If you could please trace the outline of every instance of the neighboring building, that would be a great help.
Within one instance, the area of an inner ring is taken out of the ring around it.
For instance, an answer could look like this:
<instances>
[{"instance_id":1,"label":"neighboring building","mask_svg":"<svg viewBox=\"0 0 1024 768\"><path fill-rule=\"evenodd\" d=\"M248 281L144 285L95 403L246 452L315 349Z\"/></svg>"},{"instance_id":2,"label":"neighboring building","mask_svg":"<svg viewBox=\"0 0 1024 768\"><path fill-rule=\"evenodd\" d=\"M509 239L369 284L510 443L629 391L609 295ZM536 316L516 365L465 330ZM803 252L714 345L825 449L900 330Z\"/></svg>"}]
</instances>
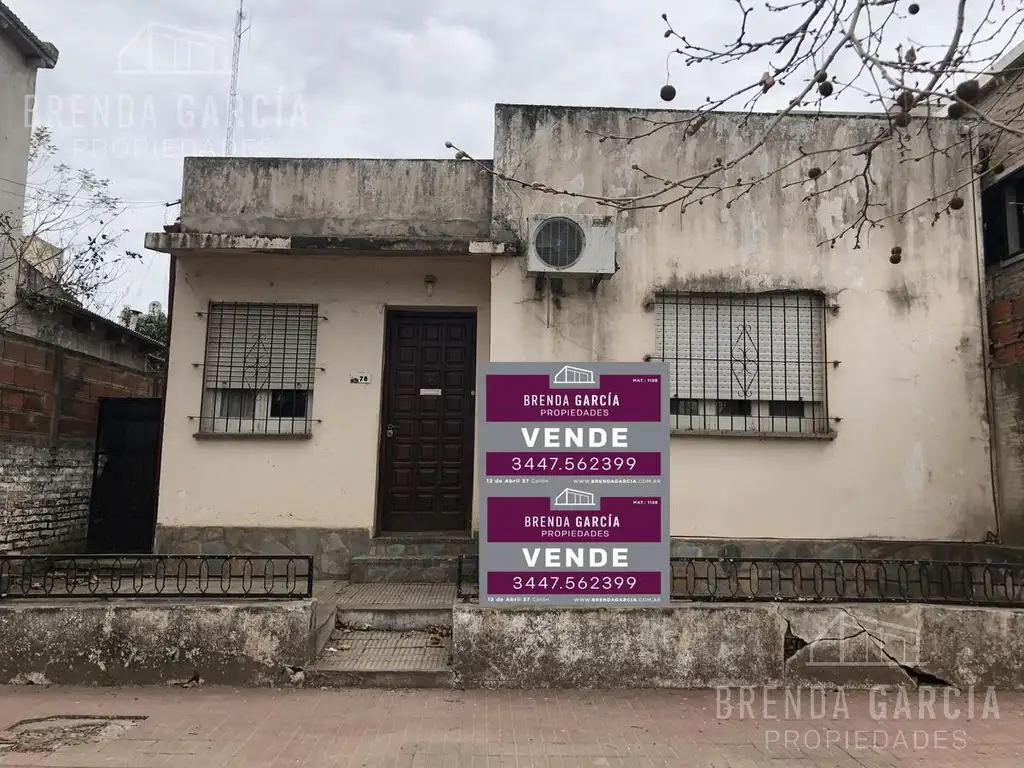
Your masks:
<instances>
[{"instance_id":1,"label":"neighboring building","mask_svg":"<svg viewBox=\"0 0 1024 768\"><path fill-rule=\"evenodd\" d=\"M984 256L987 278L987 295L992 365L993 429L999 503L1004 513L1004 524L1000 532L1002 539L1024 545L1024 139L1012 132L982 125L980 143L981 155L987 158L988 172L982 181L982 209ZM983 86L983 96L978 107L997 122L1024 132L1024 46L1023 42L995 65L992 75Z\"/></svg>"},{"instance_id":2,"label":"neighboring building","mask_svg":"<svg viewBox=\"0 0 1024 768\"><path fill-rule=\"evenodd\" d=\"M26 113L35 97L36 75L39 68L52 69L56 64L59 52L52 44L41 41L13 12L4 2L0 2L0 308L7 307L15 294L17 272L9 262L20 244L20 231L15 231L22 219L29 160L29 151L32 127Z\"/></svg>"},{"instance_id":3,"label":"neighboring building","mask_svg":"<svg viewBox=\"0 0 1024 768\"><path fill-rule=\"evenodd\" d=\"M228 158L188 158L184 168L180 232L150 233L146 247L172 254L173 293L158 532L158 548L170 552L314 551L323 571L344 574L376 533L469 534L476 526L474 397L476 364L488 361L667 361L672 365L671 530L674 537L984 541L998 528L992 481L976 205L971 194L959 215L934 217L942 202L871 232L866 247L818 245L858 204L858 185L808 203L781 184L805 179L806 169L796 169L727 206L717 200L680 213L643 210L612 216L596 202L556 196L496 179L471 161ZM677 119L680 113L644 113L628 110L499 105L496 110L493 170L596 196L636 193L651 187L631 165L671 179L743 150L776 116L716 115L692 138L670 127L629 146L597 142L588 131L628 134L636 117ZM875 136L880 117L794 115L784 118L764 151L743 172L753 173L819 140L852 146ZM878 157L873 179L895 205L955 188L966 180L955 159L935 154L926 171ZM543 258L571 263L582 246L576 221L599 257L614 245L617 271L607 279L539 279L528 274L526 251L533 241ZM957 123L937 119L929 133L957 141ZM861 160L847 155L828 174L857 175ZM534 216L575 215L537 227ZM925 132L908 131L906 142L926 142ZM902 264L889 263L895 245L904 249Z\"/></svg>"},{"instance_id":4,"label":"neighboring building","mask_svg":"<svg viewBox=\"0 0 1024 768\"><path fill-rule=\"evenodd\" d=\"M85 547L94 472L103 470L96 462L95 444L100 398L161 395L162 374L153 372L153 357L163 346L87 310L53 282L59 271L59 249L37 238L24 239L21 228L28 168L31 121L25 118L34 96L37 69L54 67L59 53L53 45L41 41L0 1L0 316L4 321L0 337L0 554L79 551Z\"/></svg>"},{"instance_id":5,"label":"neighboring building","mask_svg":"<svg viewBox=\"0 0 1024 768\"><path fill-rule=\"evenodd\" d=\"M24 299L29 309L23 316L33 320L32 336L9 332L0 333L0 553L79 552L85 548L90 516L90 496L95 473L104 469L94 461L100 398L158 397L162 394L163 374L153 370L152 358L163 346L76 305L47 297Z\"/></svg>"},{"instance_id":6,"label":"neighboring building","mask_svg":"<svg viewBox=\"0 0 1024 768\"><path fill-rule=\"evenodd\" d=\"M35 235L24 237L22 248L21 257L24 262L38 270L45 278L58 282L61 276L64 256L64 249L54 245Z\"/></svg>"}]
</instances>

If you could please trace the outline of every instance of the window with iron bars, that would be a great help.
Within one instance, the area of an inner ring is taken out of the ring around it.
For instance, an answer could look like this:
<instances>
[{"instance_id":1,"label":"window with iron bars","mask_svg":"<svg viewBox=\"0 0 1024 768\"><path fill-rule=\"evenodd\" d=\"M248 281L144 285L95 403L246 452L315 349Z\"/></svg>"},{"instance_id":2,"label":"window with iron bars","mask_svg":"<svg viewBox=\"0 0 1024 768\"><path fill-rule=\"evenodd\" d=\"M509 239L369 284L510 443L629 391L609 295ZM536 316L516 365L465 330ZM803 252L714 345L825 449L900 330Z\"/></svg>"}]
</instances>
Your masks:
<instances>
[{"instance_id":1,"label":"window with iron bars","mask_svg":"<svg viewBox=\"0 0 1024 768\"><path fill-rule=\"evenodd\" d=\"M673 430L720 433L791 433L832 434L828 415L825 351L825 299L821 293L800 291L741 294L696 293L662 293L655 296L657 359L668 363L670 379L670 420Z\"/></svg>"},{"instance_id":2,"label":"window with iron bars","mask_svg":"<svg viewBox=\"0 0 1024 768\"><path fill-rule=\"evenodd\" d=\"M209 303L200 432L238 434L310 434L312 421L311 413L316 359L318 306L305 304L246 303Z\"/></svg>"}]
</instances>

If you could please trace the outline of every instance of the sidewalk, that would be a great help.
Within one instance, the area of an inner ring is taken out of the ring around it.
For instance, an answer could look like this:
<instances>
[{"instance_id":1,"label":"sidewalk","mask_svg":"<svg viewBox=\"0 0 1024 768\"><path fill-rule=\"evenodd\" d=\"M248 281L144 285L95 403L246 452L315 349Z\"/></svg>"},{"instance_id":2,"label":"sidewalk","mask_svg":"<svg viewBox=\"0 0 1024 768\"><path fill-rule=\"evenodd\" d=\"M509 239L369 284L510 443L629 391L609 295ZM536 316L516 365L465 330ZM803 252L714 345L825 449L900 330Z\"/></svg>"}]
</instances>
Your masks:
<instances>
[{"instance_id":1,"label":"sidewalk","mask_svg":"<svg viewBox=\"0 0 1024 768\"><path fill-rule=\"evenodd\" d=\"M313 768L370 766L374 768L525 767L760 766L783 768L898 766L1016 768L1024 764L1024 694L998 694L983 707L985 692L946 697L913 691L901 699L896 692L832 694L728 691L728 698L713 691L572 692L236 690L226 689L72 689L21 687L0 689L0 766L63 766L67 768L220 768L224 766ZM61 721L23 723L30 718L76 717L63 723L64 731L47 730ZM105 723L84 719L101 715L138 719ZM99 741L54 747L90 737Z\"/></svg>"}]
</instances>

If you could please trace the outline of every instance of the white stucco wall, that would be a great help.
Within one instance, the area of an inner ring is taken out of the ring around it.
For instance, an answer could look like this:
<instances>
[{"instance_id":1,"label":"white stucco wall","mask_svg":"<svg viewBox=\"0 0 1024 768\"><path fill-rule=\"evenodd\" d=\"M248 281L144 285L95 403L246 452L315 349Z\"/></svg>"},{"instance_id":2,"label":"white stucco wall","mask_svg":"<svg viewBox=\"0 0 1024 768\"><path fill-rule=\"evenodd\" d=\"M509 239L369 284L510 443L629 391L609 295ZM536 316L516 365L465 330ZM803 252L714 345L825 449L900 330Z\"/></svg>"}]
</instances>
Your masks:
<instances>
[{"instance_id":1,"label":"white stucco wall","mask_svg":"<svg viewBox=\"0 0 1024 768\"><path fill-rule=\"evenodd\" d=\"M24 205L31 126L27 124L26 115L27 98L35 93L36 69L25 62L24 56L4 37L0 34L0 215L12 215L11 220L20 221ZM8 261L13 250L9 228L0 224L0 304L6 307L13 296L16 272Z\"/></svg>"},{"instance_id":2,"label":"white stucco wall","mask_svg":"<svg viewBox=\"0 0 1024 768\"><path fill-rule=\"evenodd\" d=\"M995 528L986 398L974 194L956 215L933 218L946 204L929 204L871 234L866 246L856 251L848 239L831 248L816 245L855 214L861 194L855 184L817 202L802 202L809 163L798 163L727 209L719 200L688 209L618 215L618 273L593 296L583 284L567 281L568 295L553 302L548 291L538 299L522 259L496 258L491 271L491 346L493 360L636 361L655 352L655 314L644 310L643 301L658 287L680 290L818 289L836 298L841 310L826 323L828 359L842 362L828 373L829 414L842 418L832 441L693 436L672 438L672 535L681 536L801 538L868 537L907 539L978 540ZM676 179L742 152L765 127L770 115L742 122L737 116L715 117L692 139L673 128L632 144L601 143L586 130L628 135L638 129L630 111L498 106L495 141L495 170L583 193L625 195L652 189L631 166ZM899 164L893 155L877 154L872 176L881 195L897 209L941 192L944 201L965 177L957 174L956 159L930 153L922 131L907 132L912 156L928 156L924 161ZM847 146L871 137L880 125L875 119L836 118L787 118L763 151L755 154L736 175L749 178L797 155L797 147ZM494 233L526 235L526 217L533 214L607 212L593 204L494 181ZM847 154L826 175L830 182L859 173L861 161ZM931 126L940 143L955 141L954 123ZM887 258L894 244L903 247L903 262L895 267ZM646 114L671 120L679 114Z\"/></svg>"},{"instance_id":3,"label":"white stucco wall","mask_svg":"<svg viewBox=\"0 0 1024 768\"><path fill-rule=\"evenodd\" d=\"M233 258L181 257L177 263L159 504L160 525L247 526L373 527L375 507L385 307L478 309L478 360L489 359L489 265L485 258L276 258L247 253ZM236 439L195 440L202 390L202 371L206 334L205 312L209 301L317 303L325 320L318 325L318 370L314 386L313 418L318 420L310 440ZM349 373L370 372L373 381L367 386L349 384ZM423 279L429 274L437 278L430 297Z\"/></svg>"}]
</instances>

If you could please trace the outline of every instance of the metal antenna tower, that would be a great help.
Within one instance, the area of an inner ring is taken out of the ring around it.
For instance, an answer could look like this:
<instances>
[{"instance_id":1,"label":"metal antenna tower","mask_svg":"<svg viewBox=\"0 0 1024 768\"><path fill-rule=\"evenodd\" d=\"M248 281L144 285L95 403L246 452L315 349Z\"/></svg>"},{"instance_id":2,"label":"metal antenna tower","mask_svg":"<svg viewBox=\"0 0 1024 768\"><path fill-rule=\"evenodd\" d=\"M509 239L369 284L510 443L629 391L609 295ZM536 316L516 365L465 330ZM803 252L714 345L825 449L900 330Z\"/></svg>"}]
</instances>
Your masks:
<instances>
[{"instance_id":1,"label":"metal antenna tower","mask_svg":"<svg viewBox=\"0 0 1024 768\"><path fill-rule=\"evenodd\" d=\"M243 37L249 30L250 26L243 26L248 17L244 11L244 0L239 0L238 8L235 19L233 52L225 145L225 156L231 156L233 152L233 144L237 104L239 67L241 42Z\"/></svg>"}]
</instances>

